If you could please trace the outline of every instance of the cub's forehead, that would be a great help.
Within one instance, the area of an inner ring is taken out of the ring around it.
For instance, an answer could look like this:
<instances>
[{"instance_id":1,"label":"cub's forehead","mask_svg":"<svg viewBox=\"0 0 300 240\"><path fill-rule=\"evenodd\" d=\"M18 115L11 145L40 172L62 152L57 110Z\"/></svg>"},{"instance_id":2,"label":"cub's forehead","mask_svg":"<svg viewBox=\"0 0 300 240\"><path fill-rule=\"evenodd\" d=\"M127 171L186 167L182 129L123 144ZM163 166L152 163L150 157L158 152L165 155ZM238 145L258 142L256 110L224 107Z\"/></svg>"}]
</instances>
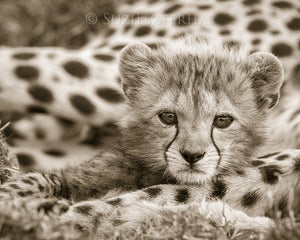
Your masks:
<instances>
[{"instance_id":1,"label":"cub's forehead","mask_svg":"<svg viewBox=\"0 0 300 240\"><path fill-rule=\"evenodd\" d=\"M233 51L221 48L214 51L210 48L206 48L202 49L198 47L193 53L189 48L176 51L170 47L164 48L162 52L157 52L156 54L154 65L154 76L157 76L157 80L167 89L172 88L176 88L193 93L193 95L198 94L200 90L212 92L221 91L232 95L232 91L242 87L244 88L248 88L251 82L249 81L246 67L247 60Z\"/></svg>"},{"instance_id":2,"label":"cub's forehead","mask_svg":"<svg viewBox=\"0 0 300 240\"><path fill-rule=\"evenodd\" d=\"M165 96L164 103L169 103L170 106L176 106L179 112L192 113L196 116L202 115L205 117L223 112L233 112L242 106L252 107L253 103L253 96L251 88L251 82L248 75L247 68L247 54L237 49L229 49L219 45L206 43L198 44L181 44L171 44L157 51L155 65L154 76L157 76L157 80L162 88Z\"/></svg>"}]
</instances>

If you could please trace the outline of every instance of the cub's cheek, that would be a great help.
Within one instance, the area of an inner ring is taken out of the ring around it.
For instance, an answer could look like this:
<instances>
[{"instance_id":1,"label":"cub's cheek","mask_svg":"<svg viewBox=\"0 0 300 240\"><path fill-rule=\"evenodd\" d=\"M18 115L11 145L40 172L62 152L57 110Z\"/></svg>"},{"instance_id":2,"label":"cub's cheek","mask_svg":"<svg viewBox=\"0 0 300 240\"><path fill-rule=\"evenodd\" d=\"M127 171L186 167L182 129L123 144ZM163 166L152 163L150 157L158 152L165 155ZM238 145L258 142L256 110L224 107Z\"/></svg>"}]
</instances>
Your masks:
<instances>
[{"instance_id":1,"label":"cub's cheek","mask_svg":"<svg viewBox=\"0 0 300 240\"><path fill-rule=\"evenodd\" d=\"M237 139L240 133L236 130L238 129L230 128L222 130L215 128L213 131L213 139L216 146L220 151L221 152L225 150L227 150L233 147L235 141L233 140Z\"/></svg>"}]
</instances>

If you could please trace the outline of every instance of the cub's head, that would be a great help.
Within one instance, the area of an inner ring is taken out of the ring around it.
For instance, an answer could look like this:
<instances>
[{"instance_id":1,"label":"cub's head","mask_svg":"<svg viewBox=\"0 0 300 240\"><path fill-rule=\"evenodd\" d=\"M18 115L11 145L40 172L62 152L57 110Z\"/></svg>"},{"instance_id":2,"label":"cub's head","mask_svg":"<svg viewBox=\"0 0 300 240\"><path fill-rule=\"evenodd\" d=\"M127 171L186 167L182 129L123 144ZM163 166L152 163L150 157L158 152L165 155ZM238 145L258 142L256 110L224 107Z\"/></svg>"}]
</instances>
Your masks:
<instances>
[{"instance_id":1,"label":"cub's head","mask_svg":"<svg viewBox=\"0 0 300 240\"><path fill-rule=\"evenodd\" d=\"M264 144L265 134L265 121L268 110L275 105L279 97L279 89L282 83L283 73L282 67L278 59L271 54L261 52L249 55L238 49L229 49L219 44L197 39L190 37L185 37L153 50L140 43L129 45L121 53L119 68L125 94L127 96L130 110L126 119L126 127L124 132L128 140L128 154L154 168L162 168L182 183L203 183L222 171L233 171L240 167L249 165L249 157L253 156L260 145Z\"/></svg>"}]
</instances>

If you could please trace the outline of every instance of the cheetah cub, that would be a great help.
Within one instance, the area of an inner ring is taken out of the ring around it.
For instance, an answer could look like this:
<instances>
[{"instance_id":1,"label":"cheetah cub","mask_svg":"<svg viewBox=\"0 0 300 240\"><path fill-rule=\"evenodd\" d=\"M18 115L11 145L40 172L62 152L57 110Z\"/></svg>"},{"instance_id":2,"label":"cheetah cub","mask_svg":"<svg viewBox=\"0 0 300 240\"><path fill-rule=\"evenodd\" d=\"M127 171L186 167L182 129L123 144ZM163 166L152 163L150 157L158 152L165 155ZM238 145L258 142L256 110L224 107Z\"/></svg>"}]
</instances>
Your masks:
<instances>
[{"instance_id":1,"label":"cheetah cub","mask_svg":"<svg viewBox=\"0 0 300 240\"><path fill-rule=\"evenodd\" d=\"M154 49L140 43L129 45L121 53L119 66L124 92L128 99L127 107L120 122L121 135L105 147L93 158L85 161L79 165L48 173L29 173L1 186L1 196L24 197L31 195L62 197L77 202L61 217L62 221L77 221L82 231L96 228L117 218L123 220L124 225L137 223L145 216L155 216L162 208L175 207L184 207L188 203L200 204L205 211L212 212L211 218L218 225L222 225L224 216L237 228L265 231L273 226L273 222L264 216L273 208L278 208L285 214L290 208L294 210L298 208L300 186L299 182L300 160L300 151L290 150L259 157L259 152L266 139L266 120L269 110L277 103L283 76L282 66L276 57L268 53L256 53L248 55L243 50L227 48L218 43L186 36ZM106 197L113 191L124 194L110 198Z\"/></svg>"}]
</instances>

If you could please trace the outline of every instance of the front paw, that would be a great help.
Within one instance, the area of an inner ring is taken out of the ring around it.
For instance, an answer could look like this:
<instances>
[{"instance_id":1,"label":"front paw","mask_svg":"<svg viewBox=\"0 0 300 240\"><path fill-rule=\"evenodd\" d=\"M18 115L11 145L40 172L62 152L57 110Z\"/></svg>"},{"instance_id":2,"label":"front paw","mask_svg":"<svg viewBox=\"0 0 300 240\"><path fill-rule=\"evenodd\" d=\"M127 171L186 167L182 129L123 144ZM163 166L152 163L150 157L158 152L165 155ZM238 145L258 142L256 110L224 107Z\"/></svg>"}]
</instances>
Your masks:
<instances>
[{"instance_id":1,"label":"front paw","mask_svg":"<svg viewBox=\"0 0 300 240\"><path fill-rule=\"evenodd\" d=\"M45 198L46 199L39 199L36 201L32 201L33 207L37 209L40 213L42 211L46 213L52 212L60 215L64 213L69 209L71 205L70 202L64 199L50 198L49 199Z\"/></svg>"}]
</instances>

